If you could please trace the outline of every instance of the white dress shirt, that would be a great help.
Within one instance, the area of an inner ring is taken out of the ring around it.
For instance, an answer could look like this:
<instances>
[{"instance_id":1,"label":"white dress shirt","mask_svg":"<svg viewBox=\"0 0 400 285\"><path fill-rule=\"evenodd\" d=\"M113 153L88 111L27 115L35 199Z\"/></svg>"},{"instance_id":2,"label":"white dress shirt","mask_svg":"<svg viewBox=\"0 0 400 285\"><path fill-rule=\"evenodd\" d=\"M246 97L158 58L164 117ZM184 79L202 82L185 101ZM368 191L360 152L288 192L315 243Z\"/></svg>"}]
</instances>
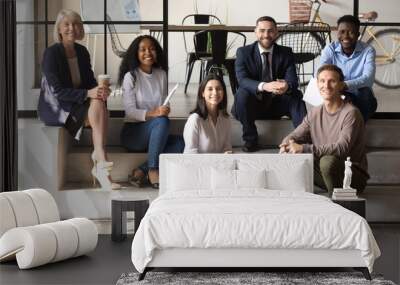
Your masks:
<instances>
[{"instance_id":1,"label":"white dress shirt","mask_svg":"<svg viewBox=\"0 0 400 285\"><path fill-rule=\"evenodd\" d=\"M273 45L268 49L263 48L258 42L258 46L262 63L263 66L264 64L264 57L261 55L265 52L269 52L268 56L270 71L269 69L270 75L271 80L272 78L272 59L273 49ZM265 82L260 82L258 86L258 91L262 92L263 90L263 86Z\"/></svg>"},{"instance_id":2,"label":"white dress shirt","mask_svg":"<svg viewBox=\"0 0 400 285\"><path fill-rule=\"evenodd\" d=\"M125 74L122 86L123 102L125 113L125 121L130 122L145 121L147 111L153 110L161 105L167 95L167 79L165 71L159 68L153 68L151 74L147 74L138 68L135 71L136 79L134 83L133 76L128 72Z\"/></svg>"},{"instance_id":3,"label":"white dress shirt","mask_svg":"<svg viewBox=\"0 0 400 285\"><path fill-rule=\"evenodd\" d=\"M232 150L231 139L231 123L229 118L220 113L215 124L213 122L210 116L205 120L200 117L197 113L192 113L189 117L185 125L183 134L185 143L184 153L221 153Z\"/></svg>"}]
</instances>

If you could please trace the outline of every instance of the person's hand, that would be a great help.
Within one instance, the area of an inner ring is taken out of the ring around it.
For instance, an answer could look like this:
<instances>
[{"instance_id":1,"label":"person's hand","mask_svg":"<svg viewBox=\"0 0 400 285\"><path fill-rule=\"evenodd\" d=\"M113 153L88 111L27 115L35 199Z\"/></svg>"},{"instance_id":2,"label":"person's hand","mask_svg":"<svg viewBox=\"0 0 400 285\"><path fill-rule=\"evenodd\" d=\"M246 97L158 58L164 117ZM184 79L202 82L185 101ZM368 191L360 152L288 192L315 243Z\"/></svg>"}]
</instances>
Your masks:
<instances>
[{"instance_id":1,"label":"person's hand","mask_svg":"<svg viewBox=\"0 0 400 285\"><path fill-rule=\"evenodd\" d=\"M264 83L262 87L263 90L270 93L273 93L275 89L274 87L274 83L276 82L267 82L269 83Z\"/></svg>"},{"instance_id":2,"label":"person's hand","mask_svg":"<svg viewBox=\"0 0 400 285\"><path fill-rule=\"evenodd\" d=\"M100 96L102 97L103 101L107 101L107 100L111 93L111 88L110 90L109 86L102 86L104 87L99 87Z\"/></svg>"},{"instance_id":3,"label":"person's hand","mask_svg":"<svg viewBox=\"0 0 400 285\"><path fill-rule=\"evenodd\" d=\"M224 154L232 154L234 152L231 150L227 150L229 151L225 151Z\"/></svg>"},{"instance_id":4,"label":"person's hand","mask_svg":"<svg viewBox=\"0 0 400 285\"><path fill-rule=\"evenodd\" d=\"M93 88L89 90L88 89L87 96L88 97L92 99L103 99L101 98L100 98L99 93L98 91L99 87L95 87Z\"/></svg>"},{"instance_id":5,"label":"person's hand","mask_svg":"<svg viewBox=\"0 0 400 285\"><path fill-rule=\"evenodd\" d=\"M154 110L155 117L166 116L168 116L170 112L170 108L167 106L160 106L155 109Z\"/></svg>"},{"instance_id":6,"label":"person's hand","mask_svg":"<svg viewBox=\"0 0 400 285\"><path fill-rule=\"evenodd\" d=\"M301 144L297 144L294 140L290 139L292 140L289 140L289 144L287 148L288 148L288 152L292 154L301 153L303 152L303 145Z\"/></svg>"},{"instance_id":7,"label":"person's hand","mask_svg":"<svg viewBox=\"0 0 400 285\"><path fill-rule=\"evenodd\" d=\"M111 92L111 90L107 87L100 87L98 86L88 90L87 97L92 98L90 99L95 99L99 100L106 101Z\"/></svg>"},{"instance_id":8,"label":"person's hand","mask_svg":"<svg viewBox=\"0 0 400 285\"><path fill-rule=\"evenodd\" d=\"M289 87L287 82L286 81L282 79L278 79L277 82L278 84L276 92L279 95L281 95L286 93Z\"/></svg>"},{"instance_id":9,"label":"person's hand","mask_svg":"<svg viewBox=\"0 0 400 285\"><path fill-rule=\"evenodd\" d=\"M277 81L274 81L266 83L263 86L263 90L277 95L281 95L285 93L288 89L288 85L286 81L278 79Z\"/></svg>"},{"instance_id":10,"label":"person's hand","mask_svg":"<svg viewBox=\"0 0 400 285\"><path fill-rule=\"evenodd\" d=\"M279 149L279 154L287 153L288 151L287 146L288 148L288 144L284 143L283 143L279 145L280 151Z\"/></svg>"}]
</instances>

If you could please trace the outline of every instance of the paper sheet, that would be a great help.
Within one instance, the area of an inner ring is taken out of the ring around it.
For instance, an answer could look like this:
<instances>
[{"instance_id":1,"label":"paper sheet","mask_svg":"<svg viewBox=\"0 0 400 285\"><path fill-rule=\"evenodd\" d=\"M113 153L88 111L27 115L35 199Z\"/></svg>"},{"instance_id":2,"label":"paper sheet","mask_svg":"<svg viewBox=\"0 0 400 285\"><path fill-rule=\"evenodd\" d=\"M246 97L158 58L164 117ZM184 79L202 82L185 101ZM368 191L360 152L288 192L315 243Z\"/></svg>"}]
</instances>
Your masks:
<instances>
[{"instance_id":1,"label":"paper sheet","mask_svg":"<svg viewBox=\"0 0 400 285\"><path fill-rule=\"evenodd\" d=\"M179 85L179 83L177 83L174 87L169 93L165 100L164 101L162 105L164 106L167 105L172 96L175 92L177 89Z\"/></svg>"},{"instance_id":2,"label":"paper sheet","mask_svg":"<svg viewBox=\"0 0 400 285\"><path fill-rule=\"evenodd\" d=\"M321 96L317 85L317 81L316 78L311 78L308 85L306 89L302 100L312 105L313 106L320 106L323 102L323 100Z\"/></svg>"}]
</instances>

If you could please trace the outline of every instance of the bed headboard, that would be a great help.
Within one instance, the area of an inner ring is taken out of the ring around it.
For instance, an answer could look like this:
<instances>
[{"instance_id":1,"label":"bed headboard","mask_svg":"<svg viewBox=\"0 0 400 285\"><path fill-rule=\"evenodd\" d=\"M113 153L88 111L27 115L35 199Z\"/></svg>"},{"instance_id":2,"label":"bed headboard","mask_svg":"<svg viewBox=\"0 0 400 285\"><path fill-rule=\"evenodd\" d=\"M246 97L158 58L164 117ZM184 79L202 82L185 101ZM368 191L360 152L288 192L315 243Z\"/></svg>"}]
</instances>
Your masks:
<instances>
[{"instance_id":1,"label":"bed headboard","mask_svg":"<svg viewBox=\"0 0 400 285\"><path fill-rule=\"evenodd\" d=\"M200 189L209 188L212 167L218 169L218 171L231 170L259 171L265 169L267 174L267 180L268 188L276 190L284 190L313 192L313 154L268 154L259 153L255 154L160 154L160 195L170 191L176 191L176 187L184 187L185 183L187 187L191 188Z\"/></svg>"}]
</instances>

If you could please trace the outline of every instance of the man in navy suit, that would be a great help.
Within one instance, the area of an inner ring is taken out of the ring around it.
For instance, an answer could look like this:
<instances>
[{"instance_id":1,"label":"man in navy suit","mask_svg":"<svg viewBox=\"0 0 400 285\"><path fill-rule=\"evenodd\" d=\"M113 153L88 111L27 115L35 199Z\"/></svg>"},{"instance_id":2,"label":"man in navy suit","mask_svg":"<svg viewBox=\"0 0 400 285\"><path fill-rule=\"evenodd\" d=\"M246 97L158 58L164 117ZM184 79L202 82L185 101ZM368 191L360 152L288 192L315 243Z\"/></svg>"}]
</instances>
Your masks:
<instances>
[{"instance_id":1,"label":"man in navy suit","mask_svg":"<svg viewBox=\"0 0 400 285\"><path fill-rule=\"evenodd\" d=\"M294 60L294 56L291 48L278 45L275 42L278 36L278 29L275 21L272 17L264 16L257 19L256 24L255 33L258 40L252 44L238 49L235 63L236 75L239 83L239 87L235 95L235 100L232 109L232 114L241 122L243 129L243 139L245 143L242 150L246 152L253 152L258 150L258 135L255 123L255 119L278 119L284 116L289 116L292 120L294 127L296 127L302 122L303 118L306 114L306 109L302 98L302 94L298 87L298 80Z\"/></svg>"}]
</instances>

